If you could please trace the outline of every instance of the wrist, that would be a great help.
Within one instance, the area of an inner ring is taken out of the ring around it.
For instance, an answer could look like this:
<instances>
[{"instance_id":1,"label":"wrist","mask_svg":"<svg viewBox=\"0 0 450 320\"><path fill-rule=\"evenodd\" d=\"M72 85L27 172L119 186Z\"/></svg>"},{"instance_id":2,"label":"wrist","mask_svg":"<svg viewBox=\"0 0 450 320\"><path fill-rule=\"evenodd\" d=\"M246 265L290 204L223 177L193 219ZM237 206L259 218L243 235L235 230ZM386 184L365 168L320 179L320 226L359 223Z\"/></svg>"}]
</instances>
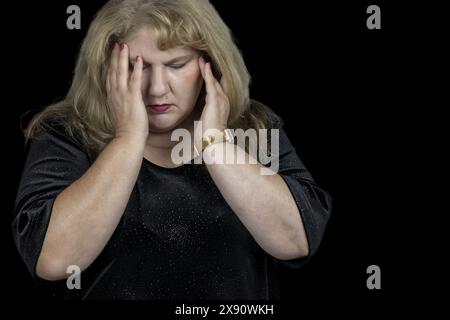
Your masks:
<instances>
[{"instance_id":1,"label":"wrist","mask_svg":"<svg viewBox=\"0 0 450 320\"><path fill-rule=\"evenodd\" d=\"M120 141L127 144L135 146L142 146L144 149L147 140L148 134L146 135L138 133L119 133L121 134L117 134L114 138L115 141Z\"/></svg>"},{"instance_id":2,"label":"wrist","mask_svg":"<svg viewBox=\"0 0 450 320\"><path fill-rule=\"evenodd\" d=\"M147 140L148 134L149 134L148 129L141 130L137 130L122 128L124 129L120 129L116 130L115 134L115 138L131 138L143 140Z\"/></svg>"},{"instance_id":3,"label":"wrist","mask_svg":"<svg viewBox=\"0 0 450 320\"><path fill-rule=\"evenodd\" d=\"M225 143L234 143L234 135L232 130L226 128L220 129L212 128L214 129L209 129L203 134L201 143L201 147L202 151L206 148L211 145L220 143L224 142Z\"/></svg>"},{"instance_id":4,"label":"wrist","mask_svg":"<svg viewBox=\"0 0 450 320\"><path fill-rule=\"evenodd\" d=\"M203 160L205 164L219 164L224 163L224 159L226 152L226 148L230 145L226 142L216 142L218 143L211 144L205 147L202 153Z\"/></svg>"}]
</instances>

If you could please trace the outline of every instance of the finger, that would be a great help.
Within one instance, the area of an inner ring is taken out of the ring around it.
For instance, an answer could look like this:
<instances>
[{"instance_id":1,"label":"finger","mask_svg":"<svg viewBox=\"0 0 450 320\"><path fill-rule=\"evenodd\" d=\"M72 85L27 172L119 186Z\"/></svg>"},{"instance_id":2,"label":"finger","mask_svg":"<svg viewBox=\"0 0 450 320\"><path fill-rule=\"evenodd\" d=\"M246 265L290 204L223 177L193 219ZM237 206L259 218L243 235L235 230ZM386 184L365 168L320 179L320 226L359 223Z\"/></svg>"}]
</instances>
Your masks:
<instances>
[{"instance_id":1,"label":"finger","mask_svg":"<svg viewBox=\"0 0 450 320\"><path fill-rule=\"evenodd\" d=\"M137 56L136 59L131 77L130 82L130 86L132 90L136 92L140 91L141 87L142 75L142 69L143 65L142 58L139 57L141 56Z\"/></svg>"},{"instance_id":2,"label":"finger","mask_svg":"<svg viewBox=\"0 0 450 320\"><path fill-rule=\"evenodd\" d=\"M108 93L111 91L110 76L110 68L109 66L106 74L105 84L106 90L107 94Z\"/></svg>"},{"instance_id":3,"label":"finger","mask_svg":"<svg viewBox=\"0 0 450 320\"><path fill-rule=\"evenodd\" d=\"M224 76L222 75L221 79L220 80L221 89L222 87L224 92L229 92L228 87L228 85L226 81Z\"/></svg>"},{"instance_id":4,"label":"finger","mask_svg":"<svg viewBox=\"0 0 450 320\"><path fill-rule=\"evenodd\" d=\"M212 84L216 86L219 82L214 74L212 70L212 66L211 62L208 62L206 65L205 72L206 70L206 75L205 75L208 79L208 80L210 79Z\"/></svg>"},{"instance_id":5,"label":"finger","mask_svg":"<svg viewBox=\"0 0 450 320\"><path fill-rule=\"evenodd\" d=\"M119 61L118 63L117 78L119 88L126 89L128 88L128 69L129 65L128 54L128 47L126 44L122 43L120 46Z\"/></svg>"},{"instance_id":6,"label":"finger","mask_svg":"<svg viewBox=\"0 0 450 320\"><path fill-rule=\"evenodd\" d=\"M108 94L111 90L111 63L113 51L114 51L115 43L113 43L111 47L111 53L108 65L107 64L106 81L105 79L106 86L106 90Z\"/></svg>"},{"instance_id":7,"label":"finger","mask_svg":"<svg viewBox=\"0 0 450 320\"><path fill-rule=\"evenodd\" d=\"M205 67L205 61L203 57L201 56L200 55L199 62L199 66L201 74L203 79L205 79L204 69Z\"/></svg>"},{"instance_id":8,"label":"finger","mask_svg":"<svg viewBox=\"0 0 450 320\"><path fill-rule=\"evenodd\" d=\"M216 90L218 93L219 94L225 94L224 91L224 90L221 85L218 81L215 81L214 83Z\"/></svg>"},{"instance_id":9,"label":"finger","mask_svg":"<svg viewBox=\"0 0 450 320\"><path fill-rule=\"evenodd\" d=\"M219 83L217 81L216 88L218 93L217 98L217 102L219 102L219 101L225 104L229 104L229 101L228 97Z\"/></svg>"},{"instance_id":10,"label":"finger","mask_svg":"<svg viewBox=\"0 0 450 320\"><path fill-rule=\"evenodd\" d=\"M208 93L214 96L217 94L217 91L214 81L216 81L213 74L212 75L211 64L209 61L208 63L206 63L204 70L205 76L205 80L207 93Z\"/></svg>"},{"instance_id":11,"label":"finger","mask_svg":"<svg viewBox=\"0 0 450 320\"><path fill-rule=\"evenodd\" d=\"M118 54L118 46L116 42L113 47L113 48L110 60L110 64L108 74L109 76L110 90L118 88L117 87L117 79L116 72L117 74Z\"/></svg>"}]
</instances>

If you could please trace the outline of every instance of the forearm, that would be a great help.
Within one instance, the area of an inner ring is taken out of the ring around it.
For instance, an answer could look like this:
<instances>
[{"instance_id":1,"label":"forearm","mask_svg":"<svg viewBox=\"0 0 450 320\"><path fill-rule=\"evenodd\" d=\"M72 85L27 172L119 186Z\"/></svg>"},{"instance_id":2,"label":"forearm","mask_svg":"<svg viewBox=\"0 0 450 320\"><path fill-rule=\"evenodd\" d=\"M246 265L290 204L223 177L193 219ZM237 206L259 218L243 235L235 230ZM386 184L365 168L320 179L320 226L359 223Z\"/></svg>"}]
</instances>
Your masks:
<instances>
[{"instance_id":1,"label":"forearm","mask_svg":"<svg viewBox=\"0 0 450 320\"><path fill-rule=\"evenodd\" d=\"M261 175L259 170L263 167L260 163L250 164L248 160L243 164L237 164L237 158L250 157L245 151L236 145L219 143L205 148L204 159L210 174L224 198L244 225L252 235L257 243L268 253L281 260L288 260L308 255L308 245L305 232L299 211L294 199L282 177L276 174L272 175ZM207 164L215 157L220 158L224 145L229 153L234 147L234 164Z\"/></svg>"},{"instance_id":2,"label":"forearm","mask_svg":"<svg viewBox=\"0 0 450 320\"><path fill-rule=\"evenodd\" d=\"M141 166L145 143L145 139L132 139L128 137L120 137L111 141L84 175L73 183L58 195L54 203L49 224L37 266L37 275L52 280L65 277L67 265L77 265L83 270L92 263L107 243L118 224L127 204Z\"/></svg>"}]
</instances>

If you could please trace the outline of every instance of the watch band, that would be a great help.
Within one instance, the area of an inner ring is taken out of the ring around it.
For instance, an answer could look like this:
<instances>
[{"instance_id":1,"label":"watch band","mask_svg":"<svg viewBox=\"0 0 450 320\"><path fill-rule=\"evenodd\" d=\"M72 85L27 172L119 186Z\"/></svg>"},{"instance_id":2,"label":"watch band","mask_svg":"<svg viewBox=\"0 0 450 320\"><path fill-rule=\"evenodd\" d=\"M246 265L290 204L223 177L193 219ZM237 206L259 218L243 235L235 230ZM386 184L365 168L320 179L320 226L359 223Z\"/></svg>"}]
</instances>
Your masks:
<instances>
[{"instance_id":1,"label":"watch band","mask_svg":"<svg viewBox=\"0 0 450 320\"><path fill-rule=\"evenodd\" d=\"M207 135L203 137L202 142L202 151L204 151L206 147L212 144L223 142L233 143L234 142L234 138L233 134L230 129L225 129L214 135Z\"/></svg>"},{"instance_id":2,"label":"watch band","mask_svg":"<svg viewBox=\"0 0 450 320\"><path fill-rule=\"evenodd\" d=\"M218 133L204 136L202 139L202 152L210 145L221 142L234 143L234 136L233 132L229 129L228 128L223 130ZM196 157L200 154L197 149L195 145L194 146L195 157Z\"/></svg>"}]
</instances>

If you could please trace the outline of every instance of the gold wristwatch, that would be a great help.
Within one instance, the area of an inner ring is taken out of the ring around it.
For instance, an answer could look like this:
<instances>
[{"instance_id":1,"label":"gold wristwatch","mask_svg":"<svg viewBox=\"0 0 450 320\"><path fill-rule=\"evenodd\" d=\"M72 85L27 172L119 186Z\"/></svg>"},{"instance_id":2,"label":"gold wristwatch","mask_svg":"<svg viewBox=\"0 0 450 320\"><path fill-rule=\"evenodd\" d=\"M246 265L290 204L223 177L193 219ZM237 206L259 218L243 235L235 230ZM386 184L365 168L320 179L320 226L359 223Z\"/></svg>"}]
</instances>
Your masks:
<instances>
[{"instance_id":1,"label":"gold wristwatch","mask_svg":"<svg viewBox=\"0 0 450 320\"><path fill-rule=\"evenodd\" d=\"M202 149L201 151L203 152L207 146L217 143L221 142L234 143L234 137L233 132L229 129L224 129L224 130L217 132L213 134L205 135L202 139ZM198 150L194 144L194 148L195 156L196 157L200 154Z\"/></svg>"}]
</instances>

